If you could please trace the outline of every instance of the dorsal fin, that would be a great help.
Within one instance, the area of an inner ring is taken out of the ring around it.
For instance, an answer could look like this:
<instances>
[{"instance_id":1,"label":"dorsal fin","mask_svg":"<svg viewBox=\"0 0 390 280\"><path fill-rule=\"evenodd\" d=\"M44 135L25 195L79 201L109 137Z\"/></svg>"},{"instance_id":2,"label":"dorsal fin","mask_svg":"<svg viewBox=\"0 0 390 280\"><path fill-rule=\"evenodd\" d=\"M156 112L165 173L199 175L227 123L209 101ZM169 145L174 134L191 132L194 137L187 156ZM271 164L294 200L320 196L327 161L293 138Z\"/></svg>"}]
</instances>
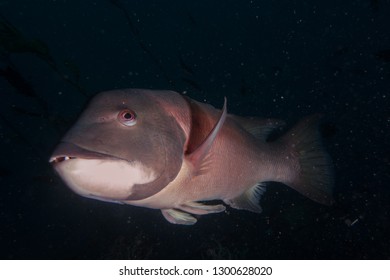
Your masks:
<instances>
[{"instance_id":1,"label":"dorsal fin","mask_svg":"<svg viewBox=\"0 0 390 280\"><path fill-rule=\"evenodd\" d=\"M279 128L284 125L285 125L285 122L275 119L263 119L252 117L245 118L233 115L228 115L228 117L232 119L248 132L257 138L261 140L266 141L268 137L275 129Z\"/></svg>"},{"instance_id":2,"label":"dorsal fin","mask_svg":"<svg viewBox=\"0 0 390 280\"><path fill-rule=\"evenodd\" d=\"M224 104L221 115L219 119L213 128L199 145L192 151L186 155L186 159L190 162L193 168L193 174L197 175L200 171L204 169L207 156L212 145L223 125L226 119L227 113L227 108L226 110L227 102L226 96L224 99Z\"/></svg>"}]
</instances>

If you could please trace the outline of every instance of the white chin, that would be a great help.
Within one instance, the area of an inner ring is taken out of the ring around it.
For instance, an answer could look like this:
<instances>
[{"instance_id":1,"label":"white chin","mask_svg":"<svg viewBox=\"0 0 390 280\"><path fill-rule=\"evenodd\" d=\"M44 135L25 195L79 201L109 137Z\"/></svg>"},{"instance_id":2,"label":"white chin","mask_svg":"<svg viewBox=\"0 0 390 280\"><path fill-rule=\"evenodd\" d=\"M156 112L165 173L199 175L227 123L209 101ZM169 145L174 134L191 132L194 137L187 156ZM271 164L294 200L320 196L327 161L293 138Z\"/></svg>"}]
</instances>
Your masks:
<instances>
[{"instance_id":1,"label":"white chin","mask_svg":"<svg viewBox=\"0 0 390 280\"><path fill-rule=\"evenodd\" d=\"M156 174L150 169L137 162L129 162L121 160L87 159L73 158L60 163L56 165L55 169L70 188L80 195L106 201L119 201L124 200L132 194L132 188L134 185L150 183L157 178Z\"/></svg>"}]
</instances>

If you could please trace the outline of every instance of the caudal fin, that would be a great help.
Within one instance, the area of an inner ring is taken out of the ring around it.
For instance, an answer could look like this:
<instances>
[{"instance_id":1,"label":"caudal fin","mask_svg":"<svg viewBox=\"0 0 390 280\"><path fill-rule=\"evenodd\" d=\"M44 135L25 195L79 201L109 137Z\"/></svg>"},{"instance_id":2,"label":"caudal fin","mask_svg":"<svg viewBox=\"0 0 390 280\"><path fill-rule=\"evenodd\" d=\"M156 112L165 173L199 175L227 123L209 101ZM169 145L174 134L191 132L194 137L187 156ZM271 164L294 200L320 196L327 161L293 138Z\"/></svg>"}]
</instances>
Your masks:
<instances>
[{"instance_id":1,"label":"caudal fin","mask_svg":"<svg viewBox=\"0 0 390 280\"><path fill-rule=\"evenodd\" d=\"M291 187L314 201L327 205L333 204L333 199L332 195L334 183L333 168L332 162L330 157L323 147L323 146L319 129L319 115L314 115L306 118L301 121L286 134L283 138L294 151L298 158L299 166L299 175L291 182L286 183Z\"/></svg>"}]
</instances>

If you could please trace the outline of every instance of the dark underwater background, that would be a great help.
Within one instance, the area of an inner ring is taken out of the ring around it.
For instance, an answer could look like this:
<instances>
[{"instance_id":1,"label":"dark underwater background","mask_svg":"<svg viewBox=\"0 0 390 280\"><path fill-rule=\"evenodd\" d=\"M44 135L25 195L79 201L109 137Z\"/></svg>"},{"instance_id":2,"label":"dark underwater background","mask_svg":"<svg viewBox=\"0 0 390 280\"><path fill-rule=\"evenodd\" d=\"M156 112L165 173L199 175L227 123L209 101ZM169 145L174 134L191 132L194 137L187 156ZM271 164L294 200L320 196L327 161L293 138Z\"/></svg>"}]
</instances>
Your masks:
<instances>
[{"instance_id":1,"label":"dark underwater background","mask_svg":"<svg viewBox=\"0 0 390 280\"><path fill-rule=\"evenodd\" d=\"M390 259L390 224L389 219L390 183L390 132L390 0L324 1L260 0L191 1L105 0L88 1L67 0L0 0L0 259ZM106 203L81 197L69 190L56 175L48 162L51 152L92 96L101 91L129 87L177 90L194 99L222 108L224 95L228 100L228 112L243 116L271 117L286 120L289 127L305 116L320 112L325 117L321 126L325 146L334 160L335 177L334 206L328 207L312 202L284 185L271 183L261 200L264 213L258 214L228 208L226 213L202 216L194 226L182 226L169 224L157 210Z\"/></svg>"}]
</instances>

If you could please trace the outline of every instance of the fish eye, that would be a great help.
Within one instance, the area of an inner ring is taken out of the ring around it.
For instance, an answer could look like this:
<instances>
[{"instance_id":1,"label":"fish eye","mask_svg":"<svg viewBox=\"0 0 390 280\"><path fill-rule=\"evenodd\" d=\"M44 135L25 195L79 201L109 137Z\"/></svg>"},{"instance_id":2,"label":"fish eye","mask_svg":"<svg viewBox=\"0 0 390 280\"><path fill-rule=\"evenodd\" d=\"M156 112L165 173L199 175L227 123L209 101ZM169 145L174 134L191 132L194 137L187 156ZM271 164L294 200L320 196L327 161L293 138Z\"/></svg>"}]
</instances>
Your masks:
<instances>
[{"instance_id":1,"label":"fish eye","mask_svg":"<svg viewBox=\"0 0 390 280\"><path fill-rule=\"evenodd\" d=\"M118 115L118 119L120 123L126 126L132 126L136 124L136 115L134 111L127 109L120 111Z\"/></svg>"}]
</instances>

